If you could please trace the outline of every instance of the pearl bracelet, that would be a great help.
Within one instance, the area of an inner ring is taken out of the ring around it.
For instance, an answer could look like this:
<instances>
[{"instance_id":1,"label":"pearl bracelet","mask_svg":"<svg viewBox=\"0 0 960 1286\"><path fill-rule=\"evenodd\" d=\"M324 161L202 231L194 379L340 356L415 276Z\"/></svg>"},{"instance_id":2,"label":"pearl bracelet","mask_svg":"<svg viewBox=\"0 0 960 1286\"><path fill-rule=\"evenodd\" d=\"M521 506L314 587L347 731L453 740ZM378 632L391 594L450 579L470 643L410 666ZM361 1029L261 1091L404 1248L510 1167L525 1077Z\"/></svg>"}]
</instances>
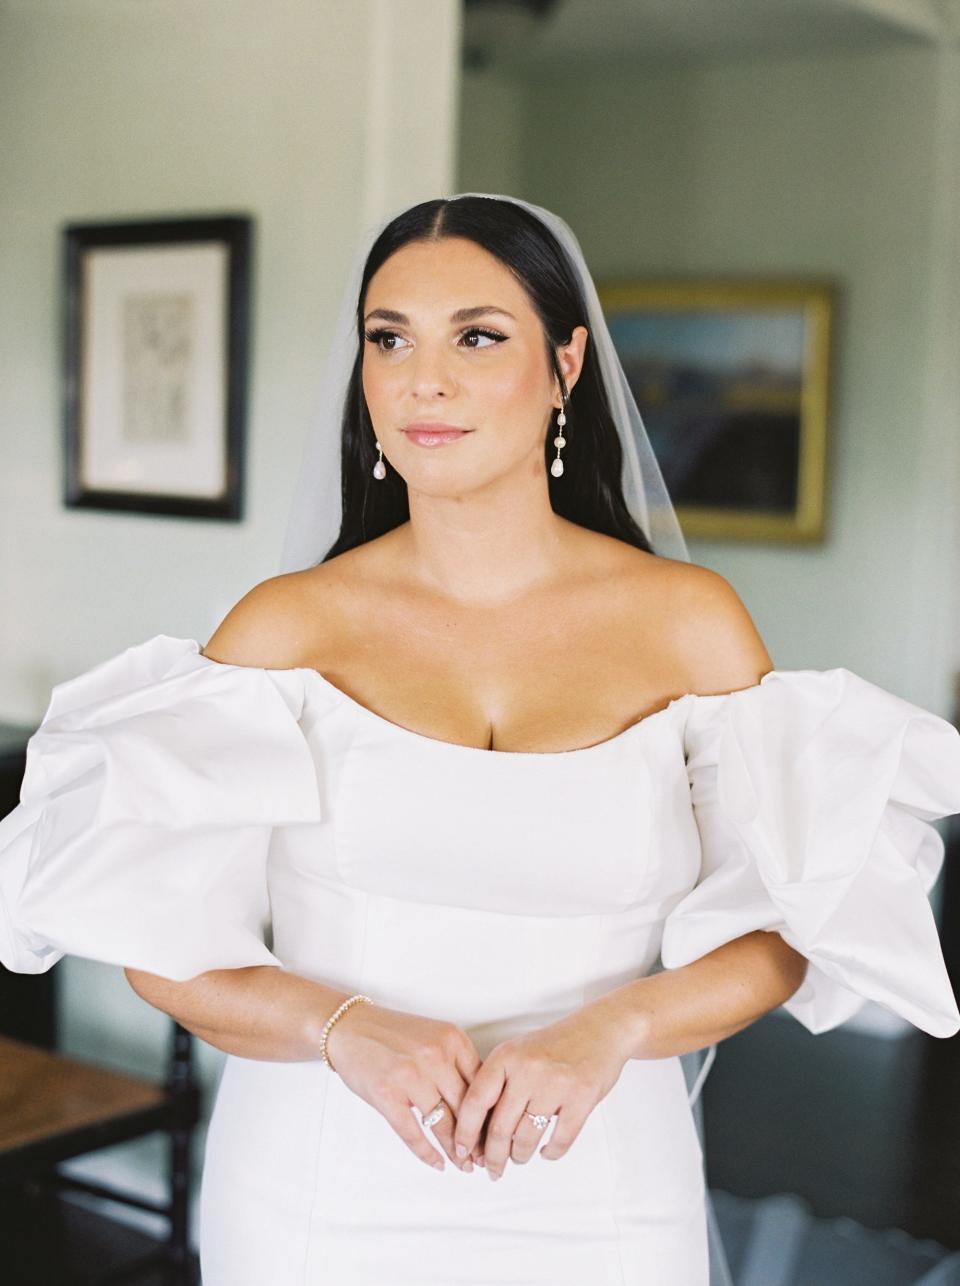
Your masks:
<instances>
[{"instance_id":1,"label":"pearl bracelet","mask_svg":"<svg viewBox=\"0 0 960 1286\"><path fill-rule=\"evenodd\" d=\"M322 1030L320 1046L320 1057L331 1071L336 1071L327 1056L326 1051L327 1036L334 1023L354 1004L361 1001L369 1003L374 1003L370 997L359 993L352 996L343 1002L326 1022Z\"/></svg>"}]
</instances>

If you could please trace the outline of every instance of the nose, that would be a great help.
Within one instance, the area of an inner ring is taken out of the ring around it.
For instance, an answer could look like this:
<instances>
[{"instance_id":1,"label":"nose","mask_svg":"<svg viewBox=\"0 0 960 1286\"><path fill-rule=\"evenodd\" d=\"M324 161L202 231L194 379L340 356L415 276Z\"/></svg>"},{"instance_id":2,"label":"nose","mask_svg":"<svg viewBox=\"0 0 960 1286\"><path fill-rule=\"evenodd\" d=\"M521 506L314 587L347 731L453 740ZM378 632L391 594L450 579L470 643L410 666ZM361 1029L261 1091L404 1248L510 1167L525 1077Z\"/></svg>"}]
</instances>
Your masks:
<instances>
[{"instance_id":1,"label":"nose","mask_svg":"<svg viewBox=\"0 0 960 1286\"><path fill-rule=\"evenodd\" d=\"M443 341L432 344L428 341L422 341L413 352L411 361L406 364L406 368L410 375L411 391L416 398L427 399L437 396L451 396L455 387L455 381L450 368L451 355L447 352Z\"/></svg>"}]
</instances>

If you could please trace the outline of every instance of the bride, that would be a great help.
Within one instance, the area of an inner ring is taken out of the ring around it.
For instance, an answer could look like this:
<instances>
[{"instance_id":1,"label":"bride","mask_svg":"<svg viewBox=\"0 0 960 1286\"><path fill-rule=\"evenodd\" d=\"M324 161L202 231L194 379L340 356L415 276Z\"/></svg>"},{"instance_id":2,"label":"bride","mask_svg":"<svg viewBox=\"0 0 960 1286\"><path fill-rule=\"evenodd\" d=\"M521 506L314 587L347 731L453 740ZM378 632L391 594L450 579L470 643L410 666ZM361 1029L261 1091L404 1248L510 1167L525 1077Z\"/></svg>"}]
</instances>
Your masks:
<instances>
[{"instance_id":1,"label":"bride","mask_svg":"<svg viewBox=\"0 0 960 1286\"><path fill-rule=\"evenodd\" d=\"M20 807L0 824L0 959L10 968L36 973L69 952L122 965L136 993L227 1054L206 1142L200 1214L204 1286L653 1283L700 1286L729 1280L711 1217L694 1106L715 1045L781 1004L812 1031L828 1030L872 998L938 1037L960 1029L927 896L944 856L932 819L960 810L960 735L949 723L846 670L776 670L741 598L720 574L692 564L574 235L554 214L513 198L466 193L400 211L358 252L328 366L324 409L306 452L280 572L244 595L205 644L159 634L57 687L30 748ZM703 1065L692 1089L685 1073L691 1057Z\"/></svg>"}]
</instances>

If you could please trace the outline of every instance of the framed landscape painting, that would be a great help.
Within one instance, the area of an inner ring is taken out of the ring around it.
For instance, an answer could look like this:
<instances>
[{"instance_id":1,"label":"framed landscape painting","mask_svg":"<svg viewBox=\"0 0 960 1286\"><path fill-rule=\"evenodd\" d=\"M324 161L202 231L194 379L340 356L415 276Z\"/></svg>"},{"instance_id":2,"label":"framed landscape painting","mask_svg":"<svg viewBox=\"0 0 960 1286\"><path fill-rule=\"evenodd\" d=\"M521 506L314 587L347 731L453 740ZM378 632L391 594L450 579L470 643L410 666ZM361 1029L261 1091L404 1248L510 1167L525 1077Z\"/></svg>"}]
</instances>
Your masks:
<instances>
[{"instance_id":1,"label":"framed landscape painting","mask_svg":"<svg viewBox=\"0 0 960 1286\"><path fill-rule=\"evenodd\" d=\"M627 379L638 405L686 536L793 542L820 542L824 534L833 323L837 286L832 280L680 280L608 281L598 284L598 295Z\"/></svg>"},{"instance_id":2,"label":"framed landscape painting","mask_svg":"<svg viewBox=\"0 0 960 1286\"><path fill-rule=\"evenodd\" d=\"M65 502L68 506L235 520L242 517L249 310L251 219L243 214L213 217L71 224L63 228L63 393Z\"/></svg>"}]
</instances>

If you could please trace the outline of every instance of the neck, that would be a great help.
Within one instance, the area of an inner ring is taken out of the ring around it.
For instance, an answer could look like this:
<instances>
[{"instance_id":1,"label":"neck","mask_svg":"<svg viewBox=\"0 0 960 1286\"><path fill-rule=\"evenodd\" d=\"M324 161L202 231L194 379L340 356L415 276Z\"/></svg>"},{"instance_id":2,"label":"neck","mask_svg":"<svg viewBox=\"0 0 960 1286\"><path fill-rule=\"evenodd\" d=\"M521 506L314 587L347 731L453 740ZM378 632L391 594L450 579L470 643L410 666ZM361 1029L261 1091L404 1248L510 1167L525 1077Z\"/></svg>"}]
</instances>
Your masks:
<instances>
[{"instance_id":1,"label":"neck","mask_svg":"<svg viewBox=\"0 0 960 1286\"><path fill-rule=\"evenodd\" d=\"M398 529L398 538L404 542L404 562L413 578L430 591L463 604L492 605L504 602L561 575L567 565L570 523L556 514L551 506L542 458L536 461L537 475L497 480L497 485L460 496L434 496L409 490L410 521Z\"/></svg>"}]
</instances>

